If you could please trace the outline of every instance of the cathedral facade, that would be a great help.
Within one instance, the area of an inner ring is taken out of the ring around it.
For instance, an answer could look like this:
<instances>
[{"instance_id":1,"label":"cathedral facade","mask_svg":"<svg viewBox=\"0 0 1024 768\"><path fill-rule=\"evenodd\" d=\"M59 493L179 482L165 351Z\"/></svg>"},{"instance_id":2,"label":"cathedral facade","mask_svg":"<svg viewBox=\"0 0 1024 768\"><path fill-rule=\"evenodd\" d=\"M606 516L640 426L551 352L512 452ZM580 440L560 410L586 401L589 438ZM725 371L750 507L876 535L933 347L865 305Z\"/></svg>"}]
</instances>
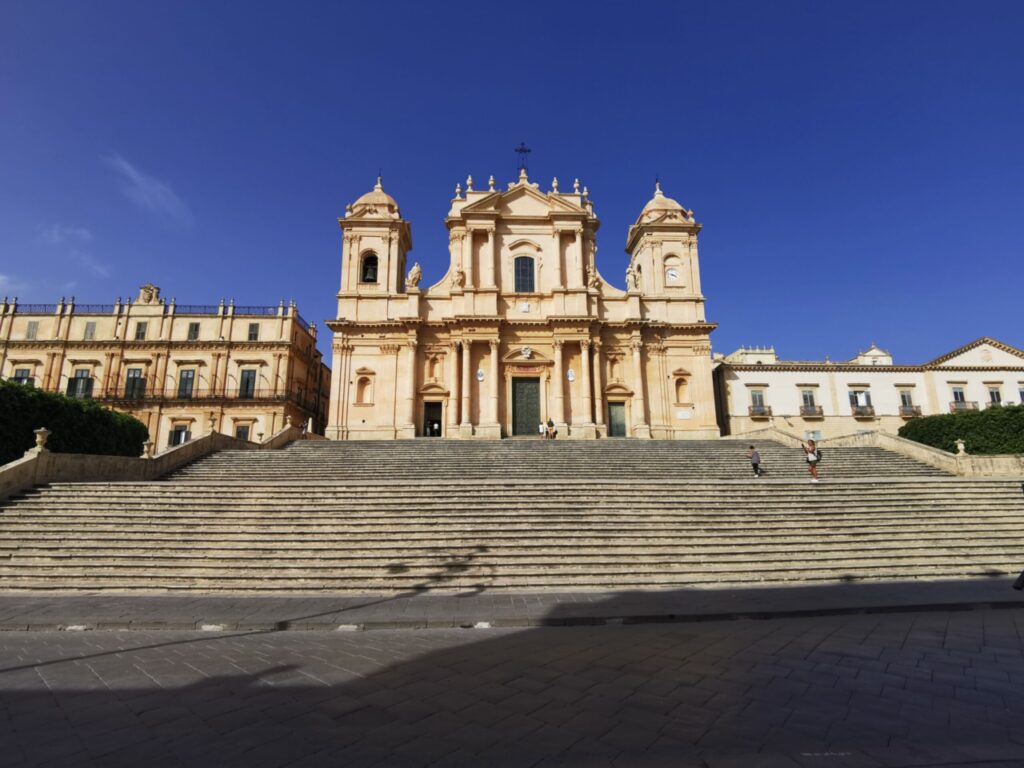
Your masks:
<instances>
[{"instance_id":1,"label":"cathedral facade","mask_svg":"<svg viewBox=\"0 0 1024 768\"><path fill-rule=\"evenodd\" d=\"M343 239L337 318L332 321L332 383L326 436L335 439L537 437L540 423L554 422L560 437L717 438L709 336L715 325L706 321L700 285L697 238L700 227L690 211L657 189L626 235L626 291L613 287L597 272L595 236L599 225L586 189L560 190L556 179L545 193L522 169L518 179L499 190L492 177L484 189L458 188L445 221L449 234L450 268L438 284L422 287L420 265L410 263L411 227L380 183L349 206L339 222Z\"/></svg>"}]
</instances>

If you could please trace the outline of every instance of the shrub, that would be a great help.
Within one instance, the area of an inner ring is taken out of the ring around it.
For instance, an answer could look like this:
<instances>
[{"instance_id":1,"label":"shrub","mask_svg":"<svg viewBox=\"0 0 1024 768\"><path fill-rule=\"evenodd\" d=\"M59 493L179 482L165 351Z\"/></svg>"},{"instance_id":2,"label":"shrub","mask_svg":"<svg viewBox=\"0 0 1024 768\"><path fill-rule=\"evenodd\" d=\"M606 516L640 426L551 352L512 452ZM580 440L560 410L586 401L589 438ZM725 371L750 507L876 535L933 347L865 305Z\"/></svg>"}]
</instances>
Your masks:
<instances>
[{"instance_id":1,"label":"shrub","mask_svg":"<svg viewBox=\"0 0 1024 768\"><path fill-rule=\"evenodd\" d=\"M997 454L1024 453L1024 405L990 408L979 411L967 411L945 415L939 415L913 419L899 429L898 436L950 452L956 452L955 441L959 438L965 440L967 451L972 454Z\"/></svg>"},{"instance_id":2,"label":"shrub","mask_svg":"<svg viewBox=\"0 0 1024 768\"><path fill-rule=\"evenodd\" d=\"M47 443L47 448L55 452L140 456L144 442L149 438L146 426L130 415L109 410L90 400L78 400L7 381L0 381L0 465L22 457L25 451L35 444L34 430L44 426L53 433Z\"/></svg>"}]
</instances>

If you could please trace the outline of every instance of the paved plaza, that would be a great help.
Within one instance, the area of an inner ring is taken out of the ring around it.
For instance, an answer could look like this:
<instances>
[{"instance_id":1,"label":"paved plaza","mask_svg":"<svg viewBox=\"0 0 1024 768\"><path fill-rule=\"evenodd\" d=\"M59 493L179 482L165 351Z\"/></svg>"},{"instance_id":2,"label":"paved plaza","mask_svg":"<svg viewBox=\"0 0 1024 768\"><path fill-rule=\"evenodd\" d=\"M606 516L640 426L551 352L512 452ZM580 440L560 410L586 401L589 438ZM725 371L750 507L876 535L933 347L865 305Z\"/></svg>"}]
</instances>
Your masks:
<instances>
[{"instance_id":1,"label":"paved plaza","mask_svg":"<svg viewBox=\"0 0 1024 768\"><path fill-rule=\"evenodd\" d=\"M1024 764L1024 608L986 609L598 626L354 631L5 631L0 636L0 762L4 766L279 766L738 766L1016 766Z\"/></svg>"}]
</instances>

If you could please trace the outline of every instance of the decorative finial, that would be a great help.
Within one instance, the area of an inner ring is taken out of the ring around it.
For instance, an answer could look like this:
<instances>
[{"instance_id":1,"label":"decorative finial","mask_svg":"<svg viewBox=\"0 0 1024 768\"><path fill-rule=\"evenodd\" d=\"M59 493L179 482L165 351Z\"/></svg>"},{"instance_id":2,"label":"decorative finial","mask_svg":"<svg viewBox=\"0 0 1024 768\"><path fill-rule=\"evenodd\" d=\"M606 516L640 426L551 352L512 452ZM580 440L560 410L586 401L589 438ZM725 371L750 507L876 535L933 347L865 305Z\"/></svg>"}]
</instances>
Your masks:
<instances>
[{"instance_id":1,"label":"decorative finial","mask_svg":"<svg viewBox=\"0 0 1024 768\"><path fill-rule=\"evenodd\" d=\"M382 175L378 174L376 182L374 189L377 190L382 190Z\"/></svg>"},{"instance_id":2,"label":"decorative finial","mask_svg":"<svg viewBox=\"0 0 1024 768\"><path fill-rule=\"evenodd\" d=\"M552 181L552 191L556 193L559 191L559 185L557 177L554 177Z\"/></svg>"},{"instance_id":3,"label":"decorative finial","mask_svg":"<svg viewBox=\"0 0 1024 768\"><path fill-rule=\"evenodd\" d=\"M467 175L466 188L467 193L473 191L473 180L471 175Z\"/></svg>"},{"instance_id":4,"label":"decorative finial","mask_svg":"<svg viewBox=\"0 0 1024 768\"><path fill-rule=\"evenodd\" d=\"M589 191L587 186L583 186L582 197L586 199L589 195Z\"/></svg>"},{"instance_id":5,"label":"decorative finial","mask_svg":"<svg viewBox=\"0 0 1024 768\"><path fill-rule=\"evenodd\" d=\"M574 193L579 193L580 191L580 183L578 178L575 178L574 181L573 187Z\"/></svg>"},{"instance_id":6,"label":"decorative finial","mask_svg":"<svg viewBox=\"0 0 1024 768\"><path fill-rule=\"evenodd\" d=\"M660 183L660 179L656 176L655 187L655 197L663 197L663 193L661 189Z\"/></svg>"},{"instance_id":7,"label":"decorative finial","mask_svg":"<svg viewBox=\"0 0 1024 768\"><path fill-rule=\"evenodd\" d=\"M492 191L491 192L495 191L495 178L492 174L488 179L489 191Z\"/></svg>"},{"instance_id":8,"label":"decorative finial","mask_svg":"<svg viewBox=\"0 0 1024 768\"><path fill-rule=\"evenodd\" d=\"M455 189L455 199L461 199L462 190L461 185L462 184L457 183Z\"/></svg>"}]
</instances>

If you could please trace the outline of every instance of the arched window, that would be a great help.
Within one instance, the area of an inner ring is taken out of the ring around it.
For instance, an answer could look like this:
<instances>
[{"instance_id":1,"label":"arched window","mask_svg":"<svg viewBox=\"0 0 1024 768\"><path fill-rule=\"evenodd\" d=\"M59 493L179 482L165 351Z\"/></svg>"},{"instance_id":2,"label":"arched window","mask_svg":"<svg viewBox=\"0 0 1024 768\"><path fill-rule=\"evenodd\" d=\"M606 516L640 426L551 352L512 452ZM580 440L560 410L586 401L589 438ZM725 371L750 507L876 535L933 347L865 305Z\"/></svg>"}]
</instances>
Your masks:
<instances>
[{"instance_id":1,"label":"arched window","mask_svg":"<svg viewBox=\"0 0 1024 768\"><path fill-rule=\"evenodd\" d=\"M363 256L360 281L364 283L378 283L378 258L375 253L370 252Z\"/></svg>"},{"instance_id":2,"label":"arched window","mask_svg":"<svg viewBox=\"0 0 1024 768\"><path fill-rule=\"evenodd\" d=\"M523 293L533 293L535 288L534 259L528 256L520 256L515 258L514 265L515 291Z\"/></svg>"}]
</instances>

